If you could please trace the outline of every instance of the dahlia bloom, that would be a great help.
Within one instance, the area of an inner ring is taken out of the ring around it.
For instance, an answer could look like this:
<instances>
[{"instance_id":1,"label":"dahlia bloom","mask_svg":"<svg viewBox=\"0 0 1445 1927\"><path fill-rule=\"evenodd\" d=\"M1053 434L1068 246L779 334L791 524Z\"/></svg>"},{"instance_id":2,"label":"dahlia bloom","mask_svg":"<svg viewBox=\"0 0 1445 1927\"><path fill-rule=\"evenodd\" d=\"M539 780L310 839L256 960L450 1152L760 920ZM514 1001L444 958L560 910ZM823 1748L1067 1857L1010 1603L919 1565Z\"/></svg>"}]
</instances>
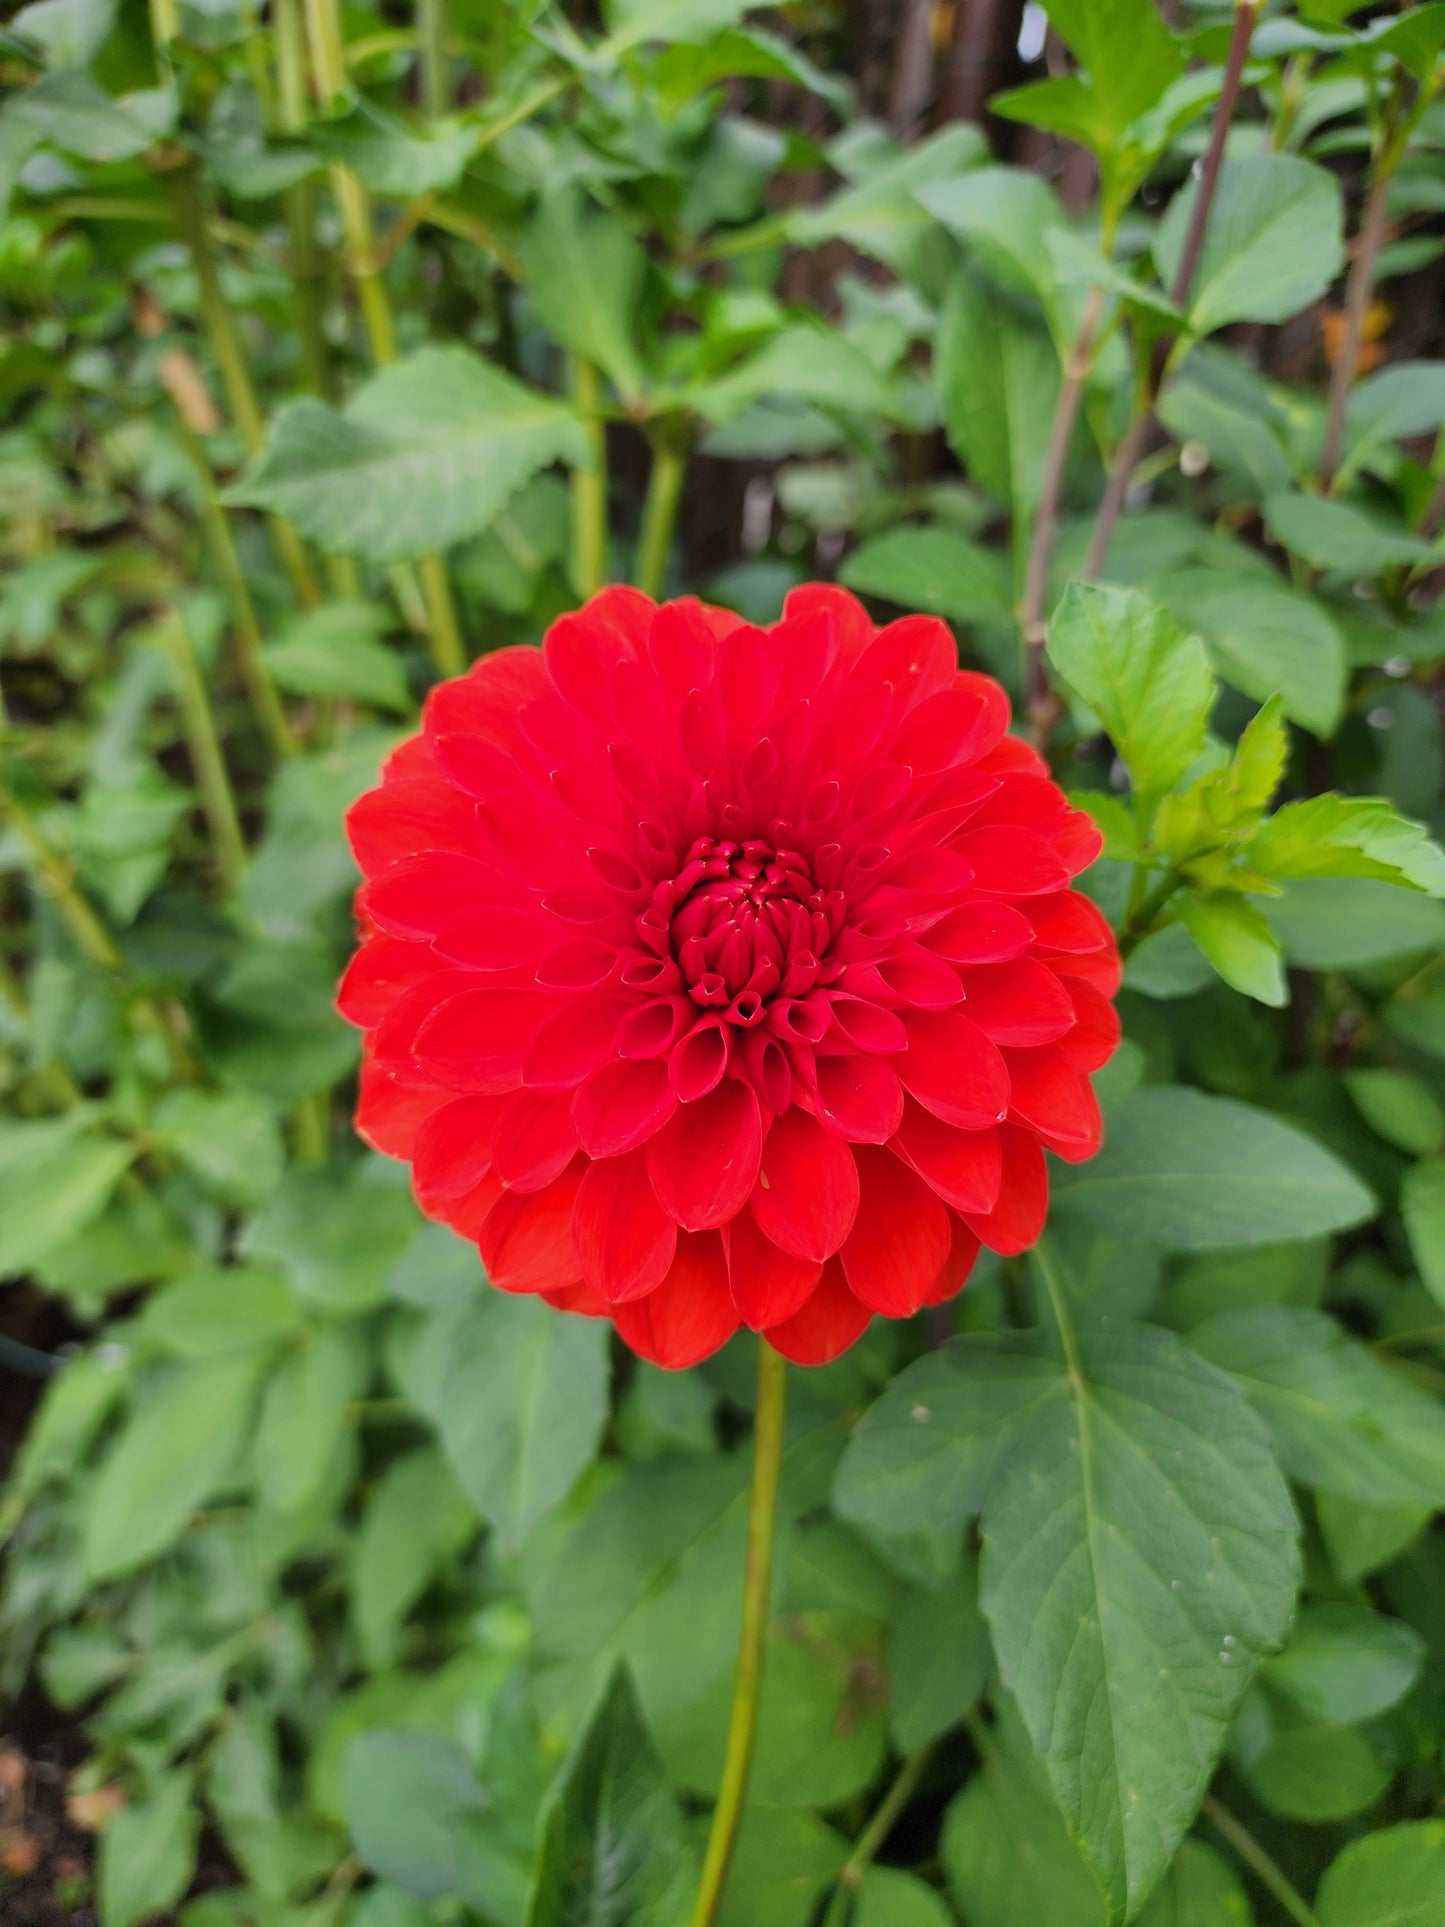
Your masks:
<instances>
[{"instance_id":1,"label":"dahlia bloom","mask_svg":"<svg viewBox=\"0 0 1445 1927\"><path fill-rule=\"evenodd\" d=\"M1038 1237L1048 1203L1044 1150L1078 1161L1098 1149L1101 1122L1088 1078L1115 1048L1118 956L1106 921L1069 883L1099 852L1098 831L1055 787L1036 753L1008 733L1009 703L995 681L961 669L944 623L912 616L880 628L839 588L797 589L770 630L691 600L658 606L630 588L611 587L551 627L542 646L502 649L429 694L423 724L349 813L363 940L340 988L340 1010L366 1032L357 1129L375 1148L410 1162L421 1208L476 1243L494 1285L612 1321L634 1351L669 1368L695 1364L747 1325L794 1362L823 1364L855 1341L874 1314L902 1319L959 1291L982 1243L1015 1254Z\"/></svg>"}]
</instances>

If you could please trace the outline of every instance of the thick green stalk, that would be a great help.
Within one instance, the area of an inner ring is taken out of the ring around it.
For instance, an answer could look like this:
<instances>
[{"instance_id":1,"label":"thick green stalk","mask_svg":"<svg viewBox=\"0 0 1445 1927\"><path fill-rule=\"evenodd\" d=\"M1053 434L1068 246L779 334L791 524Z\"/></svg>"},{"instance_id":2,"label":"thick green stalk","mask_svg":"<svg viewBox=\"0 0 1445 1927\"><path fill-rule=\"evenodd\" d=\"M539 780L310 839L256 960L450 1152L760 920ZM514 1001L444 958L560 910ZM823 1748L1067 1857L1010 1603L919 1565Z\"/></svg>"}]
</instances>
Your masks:
<instances>
[{"instance_id":1,"label":"thick green stalk","mask_svg":"<svg viewBox=\"0 0 1445 1927\"><path fill-rule=\"evenodd\" d=\"M206 687L183 616L173 611L164 621L158 639L177 671L177 693L187 744L220 869L228 888L234 888L246 867L246 849L237 808Z\"/></svg>"},{"instance_id":2,"label":"thick green stalk","mask_svg":"<svg viewBox=\"0 0 1445 1927\"><path fill-rule=\"evenodd\" d=\"M605 431L600 417L601 380L594 362L574 356L572 392L574 405L582 419L593 458L590 468L575 467L572 472L573 533L573 571L577 592L585 599L600 590L605 575L607 485Z\"/></svg>"},{"instance_id":3,"label":"thick green stalk","mask_svg":"<svg viewBox=\"0 0 1445 1927\"><path fill-rule=\"evenodd\" d=\"M304 383L311 392L324 396L330 394L330 371L322 321L323 262L315 239L316 182L308 180L293 184L285 193L293 286L293 298ZM308 116L305 32L297 0L271 0L278 100L277 122L281 132L295 136L304 130Z\"/></svg>"},{"instance_id":4,"label":"thick green stalk","mask_svg":"<svg viewBox=\"0 0 1445 1927\"><path fill-rule=\"evenodd\" d=\"M426 113L433 118L446 114L451 107L451 95L447 46L448 25L445 0L417 0L417 20L421 51L422 102Z\"/></svg>"},{"instance_id":5,"label":"thick green stalk","mask_svg":"<svg viewBox=\"0 0 1445 1927\"><path fill-rule=\"evenodd\" d=\"M752 1476L745 1561L743 1608L739 1653L721 1783L690 1927L713 1927L719 1911L731 1859L741 1823L755 1739L769 1613L772 1555L784 1430L787 1363L760 1337Z\"/></svg>"},{"instance_id":6,"label":"thick green stalk","mask_svg":"<svg viewBox=\"0 0 1445 1927\"><path fill-rule=\"evenodd\" d=\"M209 242L200 191L188 167L169 177L177 217L196 274L207 332L227 396L229 412L249 455L258 453L265 441L264 421L234 320L223 294ZM267 517L277 547L299 600L306 607L318 606L322 597L298 532L280 516Z\"/></svg>"},{"instance_id":7,"label":"thick green stalk","mask_svg":"<svg viewBox=\"0 0 1445 1927\"><path fill-rule=\"evenodd\" d=\"M664 430L654 438L650 479L643 514L635 567L636 585L649 597L658 598L664 584L686 468L687 454L685 441Z\"/></svg>"}]
</instances>

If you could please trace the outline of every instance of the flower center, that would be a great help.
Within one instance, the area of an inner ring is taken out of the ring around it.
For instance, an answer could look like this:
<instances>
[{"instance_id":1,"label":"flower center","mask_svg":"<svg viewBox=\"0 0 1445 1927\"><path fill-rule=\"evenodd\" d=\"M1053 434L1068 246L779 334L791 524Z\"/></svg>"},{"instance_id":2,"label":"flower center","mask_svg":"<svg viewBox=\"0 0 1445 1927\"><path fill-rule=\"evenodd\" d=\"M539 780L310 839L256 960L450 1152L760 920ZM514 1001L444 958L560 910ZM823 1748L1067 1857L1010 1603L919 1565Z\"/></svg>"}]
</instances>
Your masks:
<instances>
[{"instance_id":1,"label":"flower center","mask_svg":"<svg viewBox=\"0 0 1445 1927\"><path fill-rule=\"evenodd\" d=\"M663 939L680 972L686 993L699 1008L720 1011L729 1021L747 1027L761 1023L773 999L801 999L818 986L834 982L843 965L827 953L843 921L843 892L819 888L807 858L762 840L733 841L699 837L678 874L655 887L651 906L639 920L639 931L649 948L661 951Z\"/></svg>"}]
</instances>

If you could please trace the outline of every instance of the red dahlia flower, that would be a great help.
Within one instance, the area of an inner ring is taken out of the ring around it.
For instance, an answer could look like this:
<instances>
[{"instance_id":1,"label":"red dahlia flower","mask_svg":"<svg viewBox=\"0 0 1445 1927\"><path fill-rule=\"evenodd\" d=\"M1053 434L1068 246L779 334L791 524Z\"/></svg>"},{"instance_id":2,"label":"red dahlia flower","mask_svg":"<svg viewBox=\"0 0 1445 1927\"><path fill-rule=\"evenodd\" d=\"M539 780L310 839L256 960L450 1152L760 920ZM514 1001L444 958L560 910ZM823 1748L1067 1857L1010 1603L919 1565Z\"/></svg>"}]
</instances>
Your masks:
<instances>
[{"instance_id":1,"label":"red dahlia flower","mask_svg":"<svg viewBox=\"0 0 1445 1927\"><path fill-rule=\"evenodd\" d=\"M1009 703L992 679L962 671L946 625L916 616L876 629L856 600L834 587L799 588L768 631L692 600L660 605L618 586L553 624L542 646L502 649L429 695L422 732L400 748L347 822L365 881L357 900L365 936L339 993L343 1014L367 1031L357 1128L379 1150L410 1161L421 1207L476 1243L495 1286L612 1320L634 1351L671 1368L702 1360L746 1324L792 1361L822 1364L853 1343L874 1314L904 1318L959 1291L981 1242L1014 1254L1038 1237L1048 1201L1044 1148L1076 1161L1098 1148L1100 1119L1088 1079L1115 1048L1118 957L1105 919L1070 883L1101 846L1089 817L1070 807L1031 748L1007 734Z\"/></svg>"}]
</instances>

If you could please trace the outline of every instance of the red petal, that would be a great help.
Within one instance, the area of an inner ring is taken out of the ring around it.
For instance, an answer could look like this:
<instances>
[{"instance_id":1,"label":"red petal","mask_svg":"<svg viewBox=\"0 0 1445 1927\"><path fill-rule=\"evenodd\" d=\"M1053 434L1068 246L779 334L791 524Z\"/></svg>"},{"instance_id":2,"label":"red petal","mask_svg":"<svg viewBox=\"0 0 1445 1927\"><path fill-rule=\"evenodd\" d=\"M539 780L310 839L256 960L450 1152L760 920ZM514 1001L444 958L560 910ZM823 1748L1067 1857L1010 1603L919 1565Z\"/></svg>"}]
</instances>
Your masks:
<instances>
[{"instance_id":1,"label":"red petal","mask_svg":"<svg viewBox=\"0 0 1445 1927\"><path fill-rule=\"evenodd\" d=\"M582 1280L554 1290L546 1290L539 1294L543 1300L557 1310L593 1317L609 1317L611 1310L606 1301Z\"/></svg>"},{"instance_id":2,"label":"red petal","mask_svg":"<svg viewBox=\"0 0 1445 1927\"><path fill-rule=\"evenodd\" d=\"M846 664L862 654L875 633L874 626L862 604L847 591L834 584L805 584L789 591L784 600L781 629L797 626L801 628L807 619L822 616L830 618L835 629L841 660Z\"/></svg>"},{"instance_id":3,"label":"red petal","mask_svg":"<svg viewBox=\"0 0 1445 1927\"><path fill-rule=\"evenodd\" d=\"M860 658L853 673L857 678L890 685L904 708L909 710L950 687L958 669L957 645L947 625L935 617L915 615L897 619L880 630Z\"/></svg>"},{"instance_id":4,"label":"red petal","mask_svg":"<svg viewBox=\"0 0 1445 1927\"><path fill-rule=\"evenodd\" d=\"M1104 846L1104 837L1094 822L1083 810L1073 810L1063 826L1052 833L1051 841L1056 852L1065 865L1070 876L1078 875L1096 860Z\"/></svg>"},{"instance_id":5,"label":"red petal","mask_svg":"<svg viewBox=\"0 0 1445 1927\"><path fill-rule=\"evenodd\" d=\"M857 1152L861 1190L857 1221L840 1254L850 1289L859 1299L883 1316L908 1317L919 1309L949 1252L951 1236L948 1212L941 1201L921 1178L887 1150L863 1148Z\"/></svg>"},{"instance_id":6,"label":"red petal","mask_svg":"<svg viewBox=\"0 0 1445 1927\"><path fill-rule=\"evenodd\" d=\"M516 645L495 651L478 661L467 674L436 685L429 693L424 710L424 727L429 744L439 735L452 732L482 736L509 750L518 744L518 717L524 705L540 696L548 688L542 652L531 645Z\"/></svg>"},{"instance_id":7,"label":"red petal","mask_svg":"<svg viewBox=\"0 0 1445 1927\"><path fill-rule=\"evenodd\" d=\"M840 1249L856 1218L859 1190L856 1162L849 1145L796 1106L775 1119L764 1142L758 1185L752 1196L752 1211L771 1242L798 1256L820 1262Z\"/></svg>"},{"instance_id":8,"label":"red petal","mask_svg":"<svg viewBox=\"0 0 1445 1927\"><path fill-rule=\"evenodd\" d=\"M1074 953L1085 953L1111 946L1114 940L1110 926L1100 910L1088 897L1075 890L1064 890L1029 900L1022 911L1033 927L1038 944L1045 949Z\"/></svg>"},{"instance_id":9,"label":"red petal","mask_svg":"<svg viewBox=\"0 0 1445 1927\"><path fill-rule=\"evenodd\" d=\"M826 1365L857 1341L870 1322L872 1314L850 1291L840 1261L835 1258L824 1267L817 1288L795 1316L767 1330L765 1342L782 1355L798 1365L813 1366Z\"/></svg>"},{"instance_id":10,"label":"red petal","mask_svg":"<svg viewBox=\"0 0 1445 1927\"><path fill-rule=\"evenodd\" d=\"M1102 1122L1096 1100L1086 1078L1071 1068L1059 1046L1046 1046L1038 1049L1010 1051L1007 1058L1011 1083L1010 1117L1068 1148L1069 1161L1079 1161L1097 1150L1102 1138Z\"/></svg>"},{"instance_id":11,"label":"red petal","mask_svg":"<svg viewBox=\"0 0 1445 1927\"><path fill-rule=\"evenodd\" d=\"M793 1316L812 1292L822 1271L821 1261L808 1259L780 1249L759 1227L753 1211L745 1209L736 1215L723 1230L732 1299L744 1323L755 1332Z\"/></svg>"},{"instance_id":12,"label":"red petal","mask_svg":"<svg viewBox=\"0 0 1445 1927\"><path fill-rule=\"evenodd\" d=\"M678 1229L659 1204L650 1181L643 1152L637 1151L590 1164L582 1178L573 1219L573 1236L583 1277L613 1305L645 1295L659 1284L673 1262Z\"/></svg>"},{"instance_id":13,"label":"red petal","mask_svg":"<svg viewBox=\"0 0 1445 1927\"><path fill-rule=\"evenodd\" d=\"M1025 954L1033 941L1032 926L1018 910L1005 902L981 901L962 905L947 914L923 935L923 942L941 957L957 964L980 964L1004 961Z\"/></svg>"},{"instance_id":14,"label":"red petal","mask_svg":"<svg viewBox=\"0 0 1445 1927\"><path fill-rule=\"evenodd\" d=\"M373 878L401 860L429 851L448 850L466 853L473 849L476 810L471 800L460 795L433 771L424 777L388 781L360 797L348 810L345 820L346 832L362 874Z\"/></svg>"},{"instance_id":15,"label":"red petal","mask_svg":"<svg viewBox=\"0 0 1445 1927\"><path fill-rule=\"evenodd\" d=\"M847 989L867 998L881 997L890 1002L926 1009L943 1009L958 1004L964 995L958 973L952 965L915 942L886 955L851 965L842 981Z\"/></svg>"},{"instance_id":16,"label":"red petal","mask_svg":"<svg viewBox=\"0 0 1445 1927\"><path fill-rule=\"evenodd\" d=\"M1002 1180L1002 1152L998 1129L962 1131L939 1120L911 1099L906 1105L903 1120L889 1146L915 1170L945 1202L958 1211L988 1212L996 1204Z\"/></svg>"},{"instance_id":17,"label":"red petal","mask_svg":"<svg viewBox=\"0 0 1445 1927\"><path fill-rule=\"evenodd\" d=\"M1091 1072L1102 1068L1117 1047L1121 1033L1120 1021L1112 1004L1091 983L1069 975L1061 980L1073 1003L1076 1019L1075 1025L1060 1042L1060 1049L1068 1062L1077 1070Z\"/></svg>"},{"instance_id":18,"label":"red petal","mask_svg":"<svg viewBox=\"0 0 1445 1927\"><path fill-rule=\"evenodd\" d=\"M413 1047L415 1056L442 1081L458 1091L494 1094L515 1088L520 1081L523 1059L533 1035L556 1008L555 997L532 988L471 989L446 1001L419 1026Z\"/></svg>"},{"instance_id":19,"label":"red petal","mask_svg":"<svg viewBox=\"0 0 1445 1927\"><path fill-rule=\"evenodd\" d=\"M428 1200L418 1189L418 1202L427 1215L449 1226L460 1237L475 1243L479 1239L489 1214L504 1194L504 1189L494 1172L489 1172L471 1188L456 1195Z\"/></svg>"},{"instance_id":20,"label":"red petal","mask_svg":"<svg viewBox=\"0 0 1445 1927\"><path fill-rule=\"evenodd\" d=\"M955 765L972 763L988 751L1006 731L1009 719L1009 701L1000 686L985 676L968 676L966 688L955 686L931 696L910 713L891 744L891 753L923 774Z\"/></svg>"},{"instance_id":21,"label":"red petal","mask_svg":"<svg viewBox=\"0 0 1445 1927\"><path fill-rule=\"evenodd\" d=\"M632 1005L627 997L581 995L557 1007L531 1038L520 1068L520 1080L536 1090L569 1091L614 1054L619 1023Z\"/></svg>"},{"instance_id":22,"label":"red petal","mask_svg":"<svg viewBox=\"0 0 1445 1927\"><path fill-rule=\"evenodd\" d=\"M494 1097L462 1097L433 1112L419 1130L412 1154L413 1174L417 1194L424 1210L431 1212L435 1203L473 1189L492 1167L498 1126L511 1099Z\"/></svg>"},{"instance_id":23,"label":"red petal","mask_svg":"<svg viewBox=\"0 0 1445 1927\"><path fill-rule=\"evenodd\" d=\"M1071 873L1053 844L1027 829L993 826L965 832L958 840L956 847L972 868L974 887L982 893L1012 898L1022 898L1059 889L1067 883Z\"/></svg>"},{"instance_id":24,"label":"red petal","mask_svg":"<svg viewBox=\"0 0 1445 1927\"><path fill-rule=\"evenodd\" d=\"M358 908L381 929L403 938L430 939L458 914L458 907L471 901L494 901L499 888L506 889L482 861L444 851L412 857L390 868L362 887L357 896Z\"/></svg>"},{"instance_id":25,"label":"red petal","mask_svg":"<svg viewBox=\"0 0 1445 1927\"><path fill-rule=\"evenodd\" d=\"M506 1291L527 1293L560 1288L573 1282L579 1274L571 1227L582 1174L574 1169L543 1191L528 1193L505 1190L488 1213L477 1238L482 1259L493 1284Z\"/></svg>"},{"instance_id":26,"label":"red petal","mask_svg":"<svg viewBox=\"0 0 1445 1927\"><path fill-rule=\"evenodd\" d=\"M506 1109L497 1128L492 1165L506 1187L523 1192L536 1191L552 1183L569 1164L579 1145L568 1098L521 1090L506 1100Z\"/></svg>"},{"instance_id":27,"label":"red petal","mask_svg":"<svg viewBox=\"0 0 1445 1927\"><path fill-rule=\"evenodd\" d=\"M905 1019L910 1039L909 1050L896 1060L898 1073L906 1089L936 1116L963 1129L983 1129L998 1121L1007 1112L1008 1080L1005 1064L996 1046L960 1009L941 1012L909 1012Z\"/></svg>"},{"instance_id":28,"label":"red petal","mask_svg":"<svg viewBox=\"0 0 1445 1927\"><path fill-rule=\"evenodd\" d=\"M821 1121L840 1136L854 1143L884 1144L896 1129L902 1111L903 1090L893 1067L874 1056L851 1055L820 1057L816 1064L818 1108Z\"/></svg>"},{"instance_id":29,"label":"red petal","mask_svg":"<svg viewBox=\"0 0 1445 1927\"><path fill-rule=\"evenodd\" d=\"M436 958L429 946L375 932L366 939L352 959L342 979L336 1001L340 1014L353 1024L366 1030L378 1024L398 997L436 973Z\"/></svg>"},{"instance_id":30,"label":"red petal","mask_svg":"<svg viewBox=\"0 0 1445 1927\"><path fill-rule=\"evenodd\" d=\"M483 970L505 970L535 964L553 936L544 917L521 909L471 905L438 920L434 942L435 954L458 965Z\"/></svg>"},{"instance_id":31,"label":"red petal","mask_svg":"<svg viewBox=\"0 0 1445 1927\"><path fill-rule=\"evenodd\" d=\"M963 976L965 1002L969 1018L997 1043L1024 1047L1052 1043L1070 1029L1075 1021L1073 1003L1061 982L1046 965L1028 956L1010 962L968 969Z\"/></svg>"},{"instance_id":32,"label":"red petal","mask_svg":"<svg viewBox=\"0 0 1445 1927\"><path fill-rule=\"evenodd\" d=\"M1000 1128L1003 1150L1003 1177L998 1203L990 1214L963 1213L968 1228L988 1247L1003 1255L1015 1255L1035 1243L1043 1228L1047 1213L1048 1185L1044 1154L1032 1133L1007 1123Z\"/></svg>"},{"instance_id":33,"label":"red petal","mask_svg":"<svg viewBox=\"0 0 1445 1927\"><path fill-rule=\"evenodd\" d=\"M705 1096L683 1105L646 1147L647 1166L662 1207L684 1228L695 1231L721 1226L740 1210L757 1182L762 1148L762 1123L757 1098L749 1085L728 1078Z\"/></svg>"},{"instance_id":34,"label":"red petal","mask_svg":"<svg viewBox=\"0 0 1445 1927\"><path fill-rule=\"evenodd\" d=\"M671 1050L668 1061L669 1072L674 1088L686 1103L700 1100L718 1086L726 1071L730 1052L729 1034L721 1023L708 1021L699 1025L682 1038ZM659 1017L656 1021L660 1029L663 1020Z\"/></svg>"},{"instance_id":35,"label":"red petal","mask_svg":"<svg viewBox=\"0 0 1445 1927\"><path fill-rule=\"evenodd\" d=\"M720 1240L715 1233L699 1235L683 1233L678 1236L676 1257L664 1280L643 1299L616 1306L612 1315L619 1335L635 1353L666 1369L686 1369L719 1350L738 1329L739 1318L727 1286L727 1271Z\"/></svg>"},{"instance_id":36,"label":"red petal","mask_svg":"<svg viewBox=\"0 0 1445 1927\"><path fill-rule=\"evenodd\" d=\"M949 1253L925 1300L930 1305L946 1302L960 1291L971 1272L980 1248L979 1240L960 1219L954 1216L951 1220L952 1242Z\"/></svg>"},{"instance_id":37,"label":"red petal","mask_svg":"<svg viewBox=\"0 0 1445 1927\"><path fill-rule=\"evenodd\" d=\"M613 665L634 656L656 609L649 599L630 589L614 587L594 596L578 613L565 615L552 625L544 638L542 655L550 682L578 714L600 724L606 720Z\"/></svg>"},{"instance_id":38,"label":"red petal","mask_svg":"<svg viewBox=\"0 0 1445 1927\"><path fill-rule=\"evenodd\" d=\"M870 1054L891 1055L907 1047L907 1034L899 1017L892 1011L862 997L834 993L828 1001L834 1023L851 1047Z\"/></svg>"},{"instance_id":39,"label":"red petal","mask_svg":"<svg viewBox=\"0 0 1445 1927\"><path fill-rule=\"evenodd\" d=\"M608 1158L632 1149L648 1140L677 1109L678 1101L663 1060L655 1058L640 1060L617 1059L598 1067L577 1089L572 1097L572 1113L583 1148L593 1158Z\"/></svg>"},{"instance_id":40,"label":"red petal","mask_svg":"<svg viewBox=\"0 0 1445 1927\"><path fill-rule=\"evenodd\" d=\"M397 1158L410 1158L417 1134L425 1120L454 1095L410 1064L379 1063L370 1057L362 1062L355 1128L363 1140L382 1153Z\"/></svg>"}]
</instances>

